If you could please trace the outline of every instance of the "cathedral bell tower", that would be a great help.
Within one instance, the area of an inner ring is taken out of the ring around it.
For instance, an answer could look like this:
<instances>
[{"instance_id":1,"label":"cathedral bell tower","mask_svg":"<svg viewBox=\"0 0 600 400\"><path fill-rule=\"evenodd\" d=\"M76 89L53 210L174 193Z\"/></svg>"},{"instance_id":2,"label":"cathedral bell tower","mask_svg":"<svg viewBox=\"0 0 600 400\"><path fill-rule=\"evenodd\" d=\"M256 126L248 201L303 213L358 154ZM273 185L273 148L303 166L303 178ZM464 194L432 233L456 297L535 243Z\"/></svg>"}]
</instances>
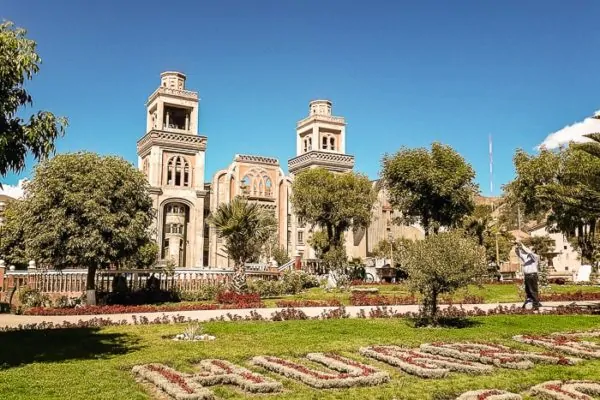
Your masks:
<instances>
[{"instance_id":1,"label":"cathedral bell tower","mask_svg":"<svg viewBox=\"0 0 600 400\"><path fill-rule=\"evenodd\" d=\"M180 267L201 267L205 265L204 232L205 198L208 194L204 189L205 154L207 138L198 134L198 120L199 102L198 93L185 89L186 77L183 73L170 71L161 73L160 86L150 95L146 104L147 111L146 134L137 142L138 167L146 175L151 187L150 192L157 215L155 225L156 239L160 249L159 258L163 261L169 261Z\"/></svg>"},{"instance_id":2,"label":"cathedral bell tower","mask_svg":"<svg viewBox=\"0 0 600 400\"><path fill-rule=\"evenodd\" d=\"M297 122L296 128L297 144L296 156L288 161L288 169L292 175L307 169L321 167L334 172L347 172L353 169L355 157L345 154L346 138L346 126L345 117L332 116L332 102L328 100L314 100L309 103L309 116Z\"/></svg>"}]
</instances>

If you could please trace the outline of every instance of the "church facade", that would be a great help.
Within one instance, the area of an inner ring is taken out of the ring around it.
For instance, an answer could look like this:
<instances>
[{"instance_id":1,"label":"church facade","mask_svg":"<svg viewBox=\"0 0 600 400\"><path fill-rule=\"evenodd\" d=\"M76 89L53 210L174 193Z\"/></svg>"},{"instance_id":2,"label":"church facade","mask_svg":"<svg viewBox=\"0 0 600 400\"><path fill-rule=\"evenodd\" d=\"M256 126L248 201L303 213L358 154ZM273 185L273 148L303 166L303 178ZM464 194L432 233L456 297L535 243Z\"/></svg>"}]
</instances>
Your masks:
<instances>
[{"instance_id":1,"label":"church facade","mask_svg":"<svg viewBox=\"0 0 600 400\"><path fill-rule=\"evenodd\" d=\"M296 217L290 202L291 186L295 175L307 169L321 167L337 173L352 171L354 166L354 156L346 154L346 118L333 115L333 103L327 99L310 101L308 115L296 123L296 156L288 161L289 176L285 174L277 158L254 155L237 154L230 165L214 174L209 182L205 182L205 153L207 149L207 137L198 133L199 102L198 93L185 88L186 76L179 72L163 72L160 86L147 98L146 133L137 143L138 167L147 177L151 187L150 191L157 214L153 231L160 248L160 260L171 260L177 267L206 268L229 268L231 264L215 231L207 222L207 216L221 204L239 196L257 203L267 211L273 213L278 223L277 236L279 244L287 250L290 257L299 257L304 260L314 258L314 252L308 244L311 233L310 226ZM378 199L374 205L373 220L368 229L353 231L346 233L347 255L352 258L365 258L378 242L389 237L422 237L422 232L416 227L403 227L392 224L393 213L384 192L377 182L372 182L378 191Z\"/></svg>"}]
</instances>

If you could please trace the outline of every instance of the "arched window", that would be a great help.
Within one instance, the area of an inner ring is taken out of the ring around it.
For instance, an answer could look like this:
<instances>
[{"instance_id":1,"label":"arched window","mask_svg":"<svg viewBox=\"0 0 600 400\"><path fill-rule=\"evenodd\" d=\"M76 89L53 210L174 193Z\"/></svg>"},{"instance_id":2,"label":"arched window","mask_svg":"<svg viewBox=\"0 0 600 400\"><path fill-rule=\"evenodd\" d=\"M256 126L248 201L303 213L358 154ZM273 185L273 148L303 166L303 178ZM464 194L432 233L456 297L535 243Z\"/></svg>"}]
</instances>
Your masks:
<instances>
[{"instance_id":1,"label":"arched window","mask_svg":"<svg viewBox=\"0 0 600 400\"><path fill-rule=\"evenodd\" d=\"M264 180L260 179L258 185L258 194L262 196L263 194L264 196L264 188L263 181Z\"/></svg>"},{"instance_id":2,"label":"arched window","mask_svg":"<svg viewBox=\"0 0 600 400\"><path fill-rule=\"evenodd\" d=\"M312 138L309 137L308 140L308 151L311 151L312 149Z\"/></svg>"},{"instance_id":3,"label":"arched window","mask_svg":"<svg viewBox=\"0 0 600 400\"><path fill-rule=\"evenodd\" d=\"M174 186L183 186L187 187L190 186L190 169L189 164L185 158L181 156L175 156L170 158L167 164L167 184Z\"/></svg>"},{"instance_id":4,"label":"arched window","mask_svg":"<svg viewBox=\"0 0 600 400\"><path fill-rule=\"evenodd\" d=\"M303 141L304 147L304 152L307 152L308 148L308 140L306 137Z\"/></svg>"},{"instance_id":5,"label":"arched window","mask_svg":"<svg viewBox=\"0 0 600 400\"><path fill-rule=\"evenodd\" d=\"M266 177L265 180L265 195L269 197L273 196L272 195L272 183L270 179L271 178Z\"/></svg>"},{"instance_id":6,"label":"arched window","mask_svg":"<svg viewBox=\"0 0 600 400\"><path fill-rule=\"evenodd\" d=\"M242 180L241 183L240 188L243 194L249 194L251 185L251 180L247 174Z\"/></svg>"},{"instance_id":7,"label":"arched window","mask_svg":"<svg viewBox=\"0 0 600 400\"><path fill-rule=\"evenodd\" d=\"M335 138L331 137L330 140L330 148L331 150L335 150Z\"/></svg>"},{"instance_id":8,"label":"arched window","mask_svg":"<svg viewBox=\"0 0 600 400\"><path fill-rule=\"evenodd\" d=\"M327 150L328 146L328 139L327 137L323 137L322 140L322 148L323 150Z\"/></svg>"}]
</instances>

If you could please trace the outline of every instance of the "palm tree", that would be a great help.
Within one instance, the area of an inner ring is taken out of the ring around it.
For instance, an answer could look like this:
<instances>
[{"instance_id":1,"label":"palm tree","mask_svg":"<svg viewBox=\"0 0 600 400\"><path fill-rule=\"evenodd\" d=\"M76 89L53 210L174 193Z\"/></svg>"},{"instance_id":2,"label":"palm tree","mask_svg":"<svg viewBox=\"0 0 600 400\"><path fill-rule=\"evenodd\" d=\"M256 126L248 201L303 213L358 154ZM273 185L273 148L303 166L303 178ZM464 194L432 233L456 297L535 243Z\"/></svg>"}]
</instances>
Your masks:
<instances>
[{"instance_id":1,"label":"palm tree","mask_svg":"<svg viewBox=\"0 0 600 400\"><path fill-rule=\"evenodd\" d=\"M229 203L222 203L209 218L209 222L216 228L218 236L225 240L224 250L234 262L234 273L230 289L238 293L246 290L246 280L245 265L251 258L259 256L264 245L274 230L273 219L255 203L250 203L240 197L236 197Z\"/></svg>"}]
</instances>

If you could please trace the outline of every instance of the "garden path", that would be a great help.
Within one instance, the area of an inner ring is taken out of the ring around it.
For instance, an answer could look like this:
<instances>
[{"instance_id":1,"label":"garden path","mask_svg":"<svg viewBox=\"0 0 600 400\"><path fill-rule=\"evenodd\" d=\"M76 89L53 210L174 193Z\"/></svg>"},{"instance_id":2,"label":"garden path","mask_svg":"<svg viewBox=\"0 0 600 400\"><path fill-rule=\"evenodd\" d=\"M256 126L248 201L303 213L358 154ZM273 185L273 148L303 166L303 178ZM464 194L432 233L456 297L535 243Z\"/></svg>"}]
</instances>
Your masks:
<instances>
[{"instance_id":1,"label":"garden path","mask_svg":"<svg viewBox=\"0 0 600 400\"><path fill-rule=\"evenodd\" d=\"M272 312L283 310L283 308L257 308L255 309L237 309L182 311L138 313L118 314L86 315L58 316L44 316L0 314L0 327L16 327L20 325L47 322L59 324L65 321L75 323L81 320L90 320L96 318L110 319L115 322L126 320L128 324L133 324L134 316L139 320L142 316L151 320L164 316L181 316L200 321L207 321L213 318L227 317L227 314L237 315L244 317L254 311L266 318L271 316ZM478 308L484 311L494 309L500 305L506 307L516 306L520 307L523 303L490 303L488 304L470 304L461 306L466 310L471 310ZM324 311L336 309L338 307L299 307L307 316L312 317L318 316ZM387 306L388 310L401 313L417 312L419 305L399 305L397 306ZM348 306L344 308L351 317L356 317L362 309L368 315L369 311L378 307L364 306ZM542 309L573 304L572 300L563 302L545 302ZM592 305L597 303L591 302L577 302L578 305ZM448 305L440 305L440 309L448 308Z\"/></svg>"}]
</instances>

